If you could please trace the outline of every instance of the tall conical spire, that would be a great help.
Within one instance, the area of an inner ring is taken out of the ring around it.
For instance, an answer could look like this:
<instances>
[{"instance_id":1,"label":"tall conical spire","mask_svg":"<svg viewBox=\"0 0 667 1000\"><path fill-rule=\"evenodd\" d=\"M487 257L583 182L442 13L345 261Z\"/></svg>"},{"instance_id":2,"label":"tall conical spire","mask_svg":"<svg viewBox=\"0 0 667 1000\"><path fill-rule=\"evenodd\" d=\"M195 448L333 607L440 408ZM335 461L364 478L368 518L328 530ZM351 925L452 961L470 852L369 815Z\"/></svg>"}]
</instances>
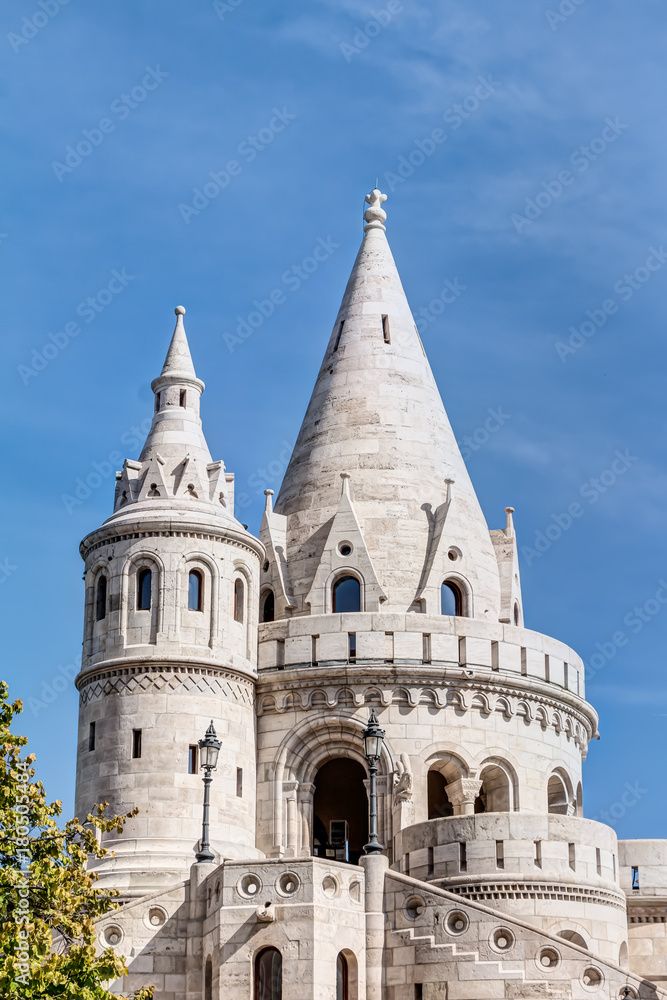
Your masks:
<instances>
[{"instance_id":1,"label":"tall conical spire","mask_svg":"<svg viewBox=\"0 0 667 1000\"><path fill-rule=\"evenodd\" d=\"M341 472L352 473L355 486L355 507L368 551L387 599L384 610L431 610L435 595L427 602L421 582L427 562L439 573L443 558L447 569L474 578L475 616L496 619L499 602L498 569L489 532L450 425L414 321L385 233L385 196L377 188L366 197L365 230L302 427L276 503L276 511L288 516L287 547L293 594L302 601L301 613L309 613L305 601L316 573L328 523L338 509ZM434 512L447 500L447 479L457 483L446 513L446 524L433 532ZM437 555L428 549L435 543L440 548Z\"/></svg>"}]
</instances>

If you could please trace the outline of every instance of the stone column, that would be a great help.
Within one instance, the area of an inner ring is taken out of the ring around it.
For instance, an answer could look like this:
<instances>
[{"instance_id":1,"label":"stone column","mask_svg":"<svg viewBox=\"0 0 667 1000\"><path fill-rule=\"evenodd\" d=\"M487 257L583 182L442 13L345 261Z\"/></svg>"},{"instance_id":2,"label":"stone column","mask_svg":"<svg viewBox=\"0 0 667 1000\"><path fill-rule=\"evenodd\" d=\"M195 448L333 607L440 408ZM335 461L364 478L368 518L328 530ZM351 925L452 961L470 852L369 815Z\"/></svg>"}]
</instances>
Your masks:
<instances>
[{"instance_id":1,"label":"stone column","mask_svg":"<svg viewBox=\"0 0 667 1000\"><path fill-rule=\"evenodd\" d=\"M462 778L446 785L445 789L448 799L453 806L455 816L466 815L473 815L475 802L480 792L482 785L482 780Z\"/></svg>"},{"instance_id":2,"label":"stone column","mask_svg":"<svg viewBox=\"0 0 667 1000\"><path fill-rule=\"evenodd\" d=\"M283 782L283 794L287 802L287 829L285 855L288 857L296 857L298 844L298 835L297 796L298 782L294 781Z\"/></svg>"},{"instance_id":3,"label":"stone column","mask_svg":"<svg viewBox=\"0 0 667 1000\"><path fill-rule=\"evenodd\" d=\"M313 800L315 789L315 785L311 783L304 783L299 785L297 792L297 796L299 807L301 829L300 846L299 855L303 857L309 857L312 853L312 828Z\"/></svg>"},{"instance_id":4,"label":"stone column","mask_svg":"<svg viewBox=\"0 0 667 1000\"><path fill-rule=\"evenodd\" d=\"M362 856L359 863L365 872L366 947L365 951L366 979L366 1000L383 1000L383 969L385 929L384 900L384 887L385 875L388 865L388 859L382 854Z\"/></svg>"}]
</instances>

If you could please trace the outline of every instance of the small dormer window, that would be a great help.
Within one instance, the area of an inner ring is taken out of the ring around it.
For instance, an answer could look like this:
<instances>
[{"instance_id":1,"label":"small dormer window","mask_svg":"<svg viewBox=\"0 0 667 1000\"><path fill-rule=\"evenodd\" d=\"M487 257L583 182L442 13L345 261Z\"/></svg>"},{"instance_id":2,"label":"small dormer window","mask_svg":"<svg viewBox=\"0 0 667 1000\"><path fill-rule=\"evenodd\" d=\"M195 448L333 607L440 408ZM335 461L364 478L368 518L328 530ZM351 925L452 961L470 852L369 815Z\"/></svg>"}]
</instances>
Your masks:
<instances>
[{"instance_id":1,"label":"small dormer window","mask_svg":"<svg viewBox=\"0 0 667 1000\"><path fill-rule=\"evenodd\" d=\"M441 614L451 616L463 616L463 599L461 591L457 585L451 581L444 581L441 587Z\"/></svg>"},{"instance_id":2,"label":"small dormer window","mask_svg":"<svg viewBox=\"0 0 667 1000\"><path fill-rule=\"evenodd\" d=\"M262 622L273 622L275 617L275 599L273 591L269 590L264 597L262 608Z\"/></svg>"},{"instance_id":3,"label":"small dormer window","mask_svg":"<svg viewBox=\"0 0 667 1000\"><path fill-rule=\"evenodd\" d=\"M361 589L359 581L356 577L349 576L345 576L337 580L333 588L332 599L332 609L333 613L359 612L361 609Z\"/></svg>"}]
</instances>

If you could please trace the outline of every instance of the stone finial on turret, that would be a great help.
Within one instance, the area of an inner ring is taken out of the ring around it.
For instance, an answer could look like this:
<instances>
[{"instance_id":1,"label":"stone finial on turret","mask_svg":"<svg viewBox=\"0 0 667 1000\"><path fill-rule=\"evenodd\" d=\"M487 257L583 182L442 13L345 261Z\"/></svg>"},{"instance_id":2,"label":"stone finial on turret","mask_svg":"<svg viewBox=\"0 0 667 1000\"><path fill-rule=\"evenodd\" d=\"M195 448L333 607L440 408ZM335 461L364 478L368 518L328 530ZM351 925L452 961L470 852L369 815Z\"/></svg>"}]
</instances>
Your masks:
<instances>
[{"instance_id":1,"label":"stone finial on turret","mask_svg":"<svg viewBox=\"0 0 667 1000\"><path fill-rule=\"evenodd\" d=\"M513 507L509 506L505 508L505 512L507 516L505 531L505 534L509 537L514 537L515 531L513 521L513 516L512 516L515 511Z\"/></svg>"},{"instance_id":2,"label":"stone finial on turret","mask_svg":"<svg viewBox=\"0 0 667 1000\"><path fill-rule=\"evenodd\" d=\"M386 213L381 206L387 199L387 195L380 192L376 187L371 193L365 196L365 201L371 206L364 212L364 217L366 224L364 228L364 233L371 229L379 229L386 231L384 223L387 217Z\"/></svg>"}]
</instances>

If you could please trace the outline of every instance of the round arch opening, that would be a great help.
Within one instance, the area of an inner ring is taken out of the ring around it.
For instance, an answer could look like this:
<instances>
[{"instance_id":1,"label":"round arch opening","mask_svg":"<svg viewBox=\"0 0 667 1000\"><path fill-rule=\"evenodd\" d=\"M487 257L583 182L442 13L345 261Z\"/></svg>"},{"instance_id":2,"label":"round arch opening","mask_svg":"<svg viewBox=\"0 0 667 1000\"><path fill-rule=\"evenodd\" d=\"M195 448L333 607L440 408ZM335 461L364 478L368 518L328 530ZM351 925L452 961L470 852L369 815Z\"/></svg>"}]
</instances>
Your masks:
<instances>
[{"instance_id":1,"label":"round arch opening","mask_svg":"<svg viewBox=\"0 0 667 1000\"><path fill-rule=\"evenodd\" d=\"M368 840L368 800L365 783L368 774L361 763L348 757L330 759L319 768L314 780L315 789L313 803L313 854L355 864L359 859Z\"/></svg>"}]
</instances>

